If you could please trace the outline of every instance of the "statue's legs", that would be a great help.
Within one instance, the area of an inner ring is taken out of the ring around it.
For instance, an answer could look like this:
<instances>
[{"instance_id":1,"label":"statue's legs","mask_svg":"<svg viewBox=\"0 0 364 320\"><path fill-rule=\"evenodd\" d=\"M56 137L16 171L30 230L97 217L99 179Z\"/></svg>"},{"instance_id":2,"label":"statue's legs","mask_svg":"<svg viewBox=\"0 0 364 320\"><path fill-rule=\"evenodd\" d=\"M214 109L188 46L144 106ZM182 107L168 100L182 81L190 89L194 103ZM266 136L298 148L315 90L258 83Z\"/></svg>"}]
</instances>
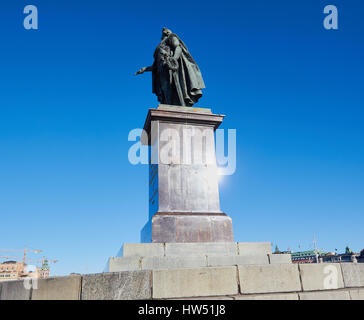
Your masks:
<instances>
[{"instance_id":1,"label":"statue's legs","mask_svg":"<svg viewBox=\"0 0 364 320\"><path fill-rule=\"evenodd\" d=\"M163 102L164 104L173 105L172 95L172 91L170 85L167 83L163 83L162 88L162 90L164 98L165 101Z\"/></svg>"},{"instance_id":2,"label":"statue's legs","mask_svg":"<svg viewBox=\"0 0 364 320\"><path fill-rule=\"evenodd\" d=\"M168 69L166 71L165 69L161 71L159 75L160 82L160 86L162 93L162 99L161 103L164 104L172 105L173 103L172 90L172 86L173 84L171 80L172 80Z\"/></svg>"},{"instance_id":3,"label":"statue's legs","mask_svg":"<svg viewBox=\"0 0 364 320\"><path fill-rule=\"evenodd\" d=\"M168 72L161 72L160 77L160 86L162 93L162 99L161 103L170 105L187 106L193 105L184 101L183 94L179 81L179 77L177 73L173 74L171 70L166 71Z\"/></svg>"}]
</instances>

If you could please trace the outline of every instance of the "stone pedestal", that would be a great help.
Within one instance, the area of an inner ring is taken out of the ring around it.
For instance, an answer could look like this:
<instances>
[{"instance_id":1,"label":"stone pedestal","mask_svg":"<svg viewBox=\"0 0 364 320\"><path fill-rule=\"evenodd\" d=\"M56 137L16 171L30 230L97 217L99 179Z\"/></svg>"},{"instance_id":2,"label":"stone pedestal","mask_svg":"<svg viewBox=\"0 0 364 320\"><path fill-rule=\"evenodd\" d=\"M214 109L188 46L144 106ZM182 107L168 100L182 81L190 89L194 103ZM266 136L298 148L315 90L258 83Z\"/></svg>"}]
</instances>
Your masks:
<instances>
[{"instance_id":1,"label":"stone pedestal","mask_svg":"<svg viewBox=\"0 0 364 320\"><path fill-rule=\"evenodd\" d=\"M144 127L143 143L149 145L149 220L141 232L141 242L234 242L231 218L220 210L217 168L216 164L214 132L223 120L224 116L213 114L210 109L187 107L161 105L156 109L150 109Z\"/></svg>"}]
</instances>

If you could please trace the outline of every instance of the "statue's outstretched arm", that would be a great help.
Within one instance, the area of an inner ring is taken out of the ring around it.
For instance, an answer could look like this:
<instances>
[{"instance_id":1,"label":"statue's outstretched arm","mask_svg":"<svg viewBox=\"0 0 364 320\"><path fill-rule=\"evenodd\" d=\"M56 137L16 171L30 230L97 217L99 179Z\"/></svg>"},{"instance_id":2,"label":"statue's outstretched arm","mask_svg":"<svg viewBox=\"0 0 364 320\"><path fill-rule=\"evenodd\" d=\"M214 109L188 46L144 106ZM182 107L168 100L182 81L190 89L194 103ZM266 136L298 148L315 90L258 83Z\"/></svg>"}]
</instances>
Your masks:
<instances>
[{"instance_id":1,"label":"statue's outstretched arm","mask_svg":"<svg viewBox=\"0 0 364 320\"><path fill-rule=\"evenodd\" d=\"M153 66L148 66L150 67L144 67L139 70L134 74L136 75L141 74L145 72L151 72L153 70Z\"/></svg>"}]
</instances>

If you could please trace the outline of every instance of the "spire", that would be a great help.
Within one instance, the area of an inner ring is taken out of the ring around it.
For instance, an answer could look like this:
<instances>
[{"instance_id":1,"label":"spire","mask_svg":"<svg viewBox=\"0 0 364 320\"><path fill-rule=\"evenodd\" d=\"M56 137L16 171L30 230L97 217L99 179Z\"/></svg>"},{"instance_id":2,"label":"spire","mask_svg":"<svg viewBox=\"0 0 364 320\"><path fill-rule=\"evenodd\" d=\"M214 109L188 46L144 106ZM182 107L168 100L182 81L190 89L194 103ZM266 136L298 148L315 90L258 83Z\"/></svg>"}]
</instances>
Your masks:
<instances>
[{"instance_id":1,"label":"spire","mask_svg":"<svg viewBox=\"0 0 364 320\"><path fill-rule=\"evenodd\" d=\"M48 260L46 259L44 259L42 265L41 269L44 270L49 270L50 268L49 267Z\"/></svg>"}]
</instances>

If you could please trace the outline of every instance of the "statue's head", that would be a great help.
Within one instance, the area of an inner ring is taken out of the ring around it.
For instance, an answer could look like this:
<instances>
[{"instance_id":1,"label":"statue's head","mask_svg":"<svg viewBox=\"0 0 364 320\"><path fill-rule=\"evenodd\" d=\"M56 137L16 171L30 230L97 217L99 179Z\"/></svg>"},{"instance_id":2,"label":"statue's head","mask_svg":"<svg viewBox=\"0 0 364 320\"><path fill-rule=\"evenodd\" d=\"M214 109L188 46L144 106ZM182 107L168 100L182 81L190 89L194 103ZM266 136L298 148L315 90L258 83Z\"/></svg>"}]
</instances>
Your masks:
<instances>
[{"instance_id":1,"label":"statue's head","mask_svg":"<svg viewBox=\"0 0 364 320\"><path fill-rule=\"evenodd\" d=\"M162 39L164 39L164 38L169 36L172 32L172 31L167 28L163 28L162 31Z\"/></svg>"}]
</instances>

